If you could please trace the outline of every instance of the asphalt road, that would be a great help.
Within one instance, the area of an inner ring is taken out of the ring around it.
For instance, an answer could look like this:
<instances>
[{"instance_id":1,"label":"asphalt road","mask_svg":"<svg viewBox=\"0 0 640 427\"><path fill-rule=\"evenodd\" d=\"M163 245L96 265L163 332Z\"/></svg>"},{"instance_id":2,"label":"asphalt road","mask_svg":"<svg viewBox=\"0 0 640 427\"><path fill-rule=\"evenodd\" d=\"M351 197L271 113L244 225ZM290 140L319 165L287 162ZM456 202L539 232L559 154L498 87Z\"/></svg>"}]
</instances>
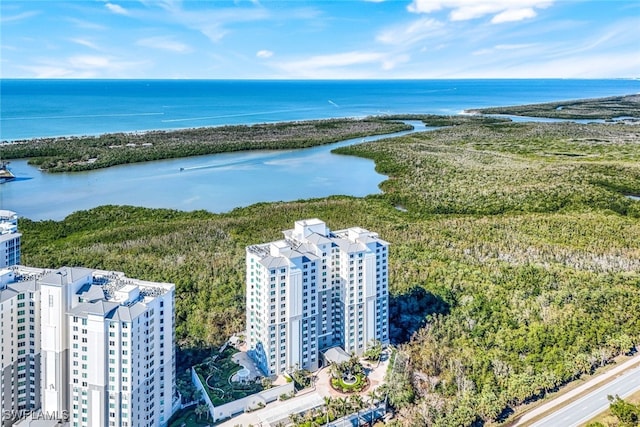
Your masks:
<instances>
[{"instance_id":1,"label":"asphalt road","mask_svg":"<svg viewBox=\"0 0 640 427\"><path fill-rule=\"evenodd\" d=\"M621 374L613 380L594 391L573 402L541 420L531 425L531 427L572 427L579 426L609 407L608 395L618 395L622 397L626 396L636 391L640 390L640 367L636 367Z\"/></svg>"}]
</instances>

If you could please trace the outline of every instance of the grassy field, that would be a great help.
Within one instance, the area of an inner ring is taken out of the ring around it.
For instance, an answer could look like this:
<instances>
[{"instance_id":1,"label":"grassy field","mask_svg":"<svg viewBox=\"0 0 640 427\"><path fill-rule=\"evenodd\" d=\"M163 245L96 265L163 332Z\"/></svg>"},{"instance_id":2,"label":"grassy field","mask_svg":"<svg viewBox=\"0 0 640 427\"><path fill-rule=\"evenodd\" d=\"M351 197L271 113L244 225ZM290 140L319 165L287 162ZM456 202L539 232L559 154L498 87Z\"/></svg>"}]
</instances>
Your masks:
<instances>
[{"instance_id":1,"label":"grassy field","mask_svg":"<svg viewBox=\"0 0 640 427\"><path fill-rule=\"evenodd\" d=\"M262 203L221 214L110 206L74 213L62 221L22 221L24 264L46 266L76 265L125 271L129 276L176 283L177 338L181 349L218 345L231 333L244 329L245 246L281 238L281 230L291 228L296 219L319 217L333 230L356 225L375 231L390 243L390 322L392 338L409 360L407 365L414 393L394 395L398 417L407 425L463 426L504 420L514 406L542 397L559 386L592 371L640 341L640 203L626 196L640 194L640 127L625 124L511 123L466 119L443 129L339 149L340 153L374 158L378 170L388 175L383 194L362 198L334 197L285 203Z\"/></svg>"}]
</instances>

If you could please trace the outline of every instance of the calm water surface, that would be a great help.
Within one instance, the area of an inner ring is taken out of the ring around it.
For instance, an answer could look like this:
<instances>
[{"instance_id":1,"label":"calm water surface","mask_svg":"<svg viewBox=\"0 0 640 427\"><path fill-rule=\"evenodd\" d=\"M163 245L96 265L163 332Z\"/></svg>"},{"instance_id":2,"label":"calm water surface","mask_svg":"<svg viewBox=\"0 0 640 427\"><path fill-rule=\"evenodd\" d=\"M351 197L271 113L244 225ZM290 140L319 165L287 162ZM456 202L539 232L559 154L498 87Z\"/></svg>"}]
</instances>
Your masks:
<instances>
[{"instance_id":1,"label":"calm water surface","mask_svg":"<svg viewBox=\"0 0 640 427\"><path fill-rule=\"evenodd\" d=\"M11 170L19 179L0 185L0 209L9 209L31 219L61 219L72 212L107 204L129 205L187 210L204 209L213 212L225 212L240 206L247 206L260 201L288 201L341 194L363 196L380 192L378 185L386 178L374 171L374 161L350 156L336 155L329 152L334 148L355 143L380 139L386 136L377 136L344 141L338 143L301 150L260 151L231 153L149 162L78 173L43 173L23 160L11 161ZM415 131L426 130L424 123L411 121ZM400 132L390 135L397 136L409 133Z\"/></svg>"}]
</instances>

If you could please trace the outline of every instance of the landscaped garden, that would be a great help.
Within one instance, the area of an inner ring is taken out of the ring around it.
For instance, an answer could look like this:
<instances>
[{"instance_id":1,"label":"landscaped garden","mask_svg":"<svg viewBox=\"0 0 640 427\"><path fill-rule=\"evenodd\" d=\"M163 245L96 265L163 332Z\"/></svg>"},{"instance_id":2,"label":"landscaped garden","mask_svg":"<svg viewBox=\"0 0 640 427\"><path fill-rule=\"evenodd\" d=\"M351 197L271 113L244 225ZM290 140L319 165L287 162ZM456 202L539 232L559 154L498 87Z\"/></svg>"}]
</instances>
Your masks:
<instances>
[{"instance_id":1,"label":"landscaped garden","mask_svg":"<svg viewBox=\"0 0 640 427\"><path fill-rule=\"evenodd\" d=\"M331 385L334 389L343 393L357 393L363 391L368 385L368 381L362 365L356 355L352 355L348 360L340 363L332 362L330 369L331 375Z\"/></svg>"},{"instance_id":2,"label":"landscaped garden","mask_svg":"<svg viewBox=\"0 0 640 427\"><path fill-rule=\"evenodd\" d=\"M203 427L211 424L209 417L207 416L208 412L204 414L199 408L199 406L190 406L192 407L187 407L176 412L171 418L168 423L170 427Z\"/></svg>"},{"instance_id":3,"label":"landscaped garden","mask_svg":"<svg viewBox=\"0 0 640 427\"><path fill-rule=\"evenodd\" d=\"M265 388L260 380L253 381L239 382L230 381L232 376L244 368L232 360L232 356L239 351L232 347L227 347L222 353L208 358L201 364L194 366L195 371L208 394L214 406L221 405L247 396L261 391Z\"/></svg>"},{"instance_id":4,"label":"landscaped garden","mask_svg":"<svg viewBox=\"0 0 640 427\"><path fill-rule=\"evenodd\" d=\"M290 414L289 420L295 427L318 427L346 416L356 414L361 421L367 421L369 425L384 425L378 420L384 415L385 410L380 408L381 402L385 397L375 389L368 392L365 397L359 394L353 394L347 397L324 397L324 405L303 412ZM353 418L349 420L345 420L345 425L353 425Z\"/></svg>"}]
</instances>

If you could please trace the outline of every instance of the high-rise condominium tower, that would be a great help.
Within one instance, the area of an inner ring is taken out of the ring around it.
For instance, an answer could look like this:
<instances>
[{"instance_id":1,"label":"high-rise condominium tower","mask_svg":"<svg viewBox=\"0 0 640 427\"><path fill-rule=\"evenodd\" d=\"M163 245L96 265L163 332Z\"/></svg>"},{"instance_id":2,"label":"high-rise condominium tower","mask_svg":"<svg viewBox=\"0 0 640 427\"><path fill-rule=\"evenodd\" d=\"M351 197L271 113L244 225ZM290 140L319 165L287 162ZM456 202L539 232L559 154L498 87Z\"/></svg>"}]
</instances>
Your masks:
<instances>
[{"instance_id":1,"label":"high-rise condominium tower","mask_svg":"<svg viewBox=\"0 0 640 427\"><path fill-rule=\"evenodd\" d=\"M380 239L377 234L358 227L333 232L319 219L295 221L294 229L284 231L284 239L264 244L249 246L246 250L246 264L247 334L251 352L259 367L269 376L300 368L315 371L320 365L320 352L339 345L346 353L362 354L375 339L384 344L388 343L388 243Z\"/></svg>"},{"instance_id":2,"label":"high-rise condominium tower","mask_svg":"<svg viewBox=\"0 0 640 427\"><path fill-rule=\"evenodd\" d=\"M90 426L166 426L175 406L174 307L174 285L126 278L125 273L66 267L50 270L15 266L0 272L0 316L2 339L0 346L2 386L0 392L3 413L16 414L37 410L67 420L73 427Z\"/></svg>"}]
</instances>

